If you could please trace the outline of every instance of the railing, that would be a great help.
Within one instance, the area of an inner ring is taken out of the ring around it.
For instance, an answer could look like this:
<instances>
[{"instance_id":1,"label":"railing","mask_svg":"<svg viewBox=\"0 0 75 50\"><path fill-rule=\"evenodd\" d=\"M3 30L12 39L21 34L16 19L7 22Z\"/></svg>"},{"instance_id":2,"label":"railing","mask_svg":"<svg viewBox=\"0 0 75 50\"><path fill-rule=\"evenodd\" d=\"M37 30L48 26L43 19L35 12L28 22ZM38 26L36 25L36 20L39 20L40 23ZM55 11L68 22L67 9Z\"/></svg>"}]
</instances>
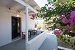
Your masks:
<instances>
[{"instance_id":1,"label":"railing","mask_svg":"<svg viewBox=\"0 0 75 50\"><path fill-rule=\"evenodd\" d=\"M27 50L38 50L41 45L44 41L46 39L47 35L47 33L46 35L47 31L44 31L44 32L40 34L31 40L27 43Z\"/></svg>"}]
</instances>

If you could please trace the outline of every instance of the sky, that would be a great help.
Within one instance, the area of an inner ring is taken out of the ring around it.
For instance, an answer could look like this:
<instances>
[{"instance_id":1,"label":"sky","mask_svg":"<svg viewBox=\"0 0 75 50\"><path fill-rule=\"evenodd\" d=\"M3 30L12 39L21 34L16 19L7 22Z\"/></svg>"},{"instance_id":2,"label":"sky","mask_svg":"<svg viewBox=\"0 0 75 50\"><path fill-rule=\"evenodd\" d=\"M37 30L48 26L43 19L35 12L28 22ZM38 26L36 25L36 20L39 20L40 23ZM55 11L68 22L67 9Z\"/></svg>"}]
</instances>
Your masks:
<instances>
[{"instance_id":1,"label":"sky","mask_svg":"<svg viewBox=\"0 0 75 50\"><path fill-rule=\"evenodd\" d=\"M47 0L33 0L41 7L43 7L46 3L47 5Z\"/></svg>"}]
</instances>

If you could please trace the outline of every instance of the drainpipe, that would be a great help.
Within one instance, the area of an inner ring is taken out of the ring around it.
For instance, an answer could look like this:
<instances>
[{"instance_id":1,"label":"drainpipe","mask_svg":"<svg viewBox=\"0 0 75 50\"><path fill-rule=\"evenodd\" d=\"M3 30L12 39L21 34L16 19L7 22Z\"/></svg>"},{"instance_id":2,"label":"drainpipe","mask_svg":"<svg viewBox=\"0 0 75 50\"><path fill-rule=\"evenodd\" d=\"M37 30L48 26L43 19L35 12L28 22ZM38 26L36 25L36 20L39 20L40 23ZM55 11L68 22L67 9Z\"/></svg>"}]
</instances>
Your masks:
<instances>
[{"instance_id":1,"label":"drainpipe","mask_svg":"<svg viewBox=\"0 0 75 50\"><path fill-rule=\"evenodd\" d=\"M25 25L26 27L25 26L26 30L25 28L26 34L26 50L27 50L27 46L28 38L28 6L27 5L25 6L26 10L26 14L25 18L26 22L25 20Z\"/></svg>"}]
</instances>

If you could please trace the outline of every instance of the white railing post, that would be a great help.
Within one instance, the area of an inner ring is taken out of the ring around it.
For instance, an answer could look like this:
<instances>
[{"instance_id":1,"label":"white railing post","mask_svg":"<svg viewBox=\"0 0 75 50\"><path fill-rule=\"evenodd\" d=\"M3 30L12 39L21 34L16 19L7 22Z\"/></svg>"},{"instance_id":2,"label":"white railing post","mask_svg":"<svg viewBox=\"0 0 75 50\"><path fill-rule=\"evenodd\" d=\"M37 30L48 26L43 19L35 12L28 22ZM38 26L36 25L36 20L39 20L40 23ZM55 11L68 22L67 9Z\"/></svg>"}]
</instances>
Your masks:
<instances>
[{"instance_id":1,"label":"white railing post","mask_svg":"<svg viewBox=\"0 0 75 50\"><path fill-rule=\"evenodd\" d=\"M26 30L25 28L26 32L26 50L27 50L27 46L28 38L28 6L26 4L26 12L25 21L26 19L25 23L26 27L25 26Z\"/></svg>"}]
</instances>

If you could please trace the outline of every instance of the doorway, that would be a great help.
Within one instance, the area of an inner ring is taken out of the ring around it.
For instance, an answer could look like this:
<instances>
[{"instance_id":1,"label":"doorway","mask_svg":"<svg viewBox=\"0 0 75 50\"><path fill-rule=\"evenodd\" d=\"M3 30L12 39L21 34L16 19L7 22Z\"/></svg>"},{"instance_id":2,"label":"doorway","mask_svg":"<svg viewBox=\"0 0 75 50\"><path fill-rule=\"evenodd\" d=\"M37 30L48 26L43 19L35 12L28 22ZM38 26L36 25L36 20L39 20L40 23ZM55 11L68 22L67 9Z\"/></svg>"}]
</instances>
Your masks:
<instances>
[{"instance_id":1,"label":"doorway","mask_svg":"<svg viewBox=\"0 0 75 50\"><path fill-rule=\"evenodd\" d=\"M16 17L12 16L12 40L18 37L21 37L21 18L20 17Z\"/></svg>"}]
</instances>

